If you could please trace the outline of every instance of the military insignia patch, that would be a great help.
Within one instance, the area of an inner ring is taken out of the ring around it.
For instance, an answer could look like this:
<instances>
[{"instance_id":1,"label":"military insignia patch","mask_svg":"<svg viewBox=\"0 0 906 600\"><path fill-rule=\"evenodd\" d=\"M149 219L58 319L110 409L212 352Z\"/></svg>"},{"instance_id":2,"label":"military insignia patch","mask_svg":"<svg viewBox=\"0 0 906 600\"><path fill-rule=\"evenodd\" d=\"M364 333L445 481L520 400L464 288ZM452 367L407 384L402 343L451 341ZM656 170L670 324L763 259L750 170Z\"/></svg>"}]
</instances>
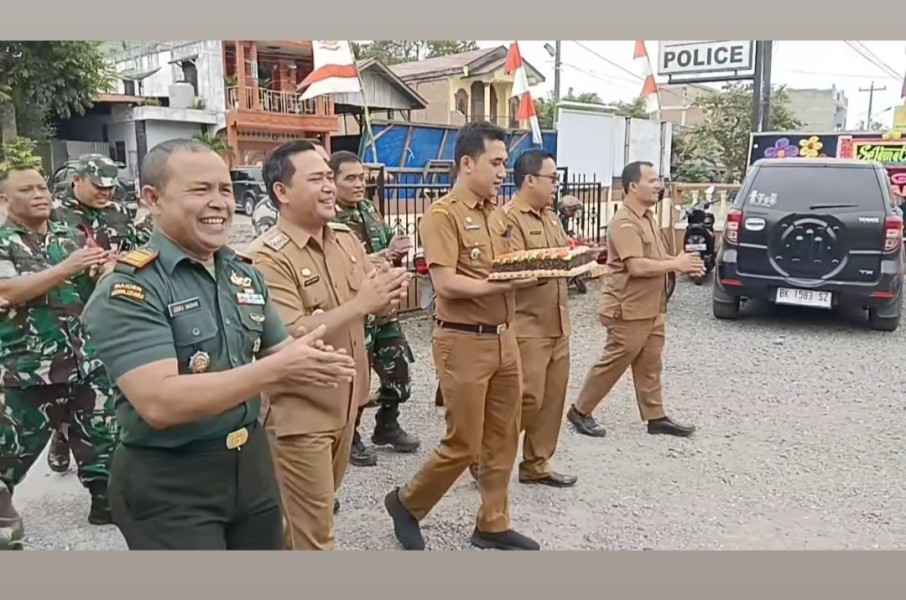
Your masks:
<instances>
[{"instance_id":1,"label":"military insignia patch","mask_svg":"<svg viewBox=\"0 0 906 600\"><path fill-rule=\"evenodd\" d=\"M159 253L155 250L143 249L136 249L117 257L117 261L135 268L140 269L146 266L152 262L158 257Z\"/></svg>"},{"instance_id":2,"label":"military insignia patch","mask_svg":"<svg viewBox=\"0 0 906 600\"><path fill-rule=\"evenodd\" d=\"M290 240L288 236L278 231L273 235L268 237L263 243L268 247L277 252L278 252L289 243Z\"/></svg>"},{"instance_id":3,"label":"military insignia patch","mask_svg":"<svg viewBox=\"0 0 906 600\"><path fill-rule=\"evenodd\" d=\"M318 282L320 279L319 275L316 275L312 277L303 281L303 287L308 287Z\"/></svg>"},{"instance_id":4,"label":"military insignia patch","mask_svg":"<svg viewBox=\"0 0 906 600\"><path fill-rule=\"evenodd\" d=\"M144 301L146 296L145 290L140 286L133 284L120 282L113 285L110 294L110 298L125 297L140 301Z\"/></svg>"},{"instance_id":5,"label":"military insignia patch","mask_svg":"<svg viewBox=\"0 0 906 600\"><path fill-rule=\"evenodd\" d=\"M199 351L192 355L189 360L189 368L191 372L197 374L206 372L210 365L210 357L207 352Z\"/></svg>"},{"instance_id":6,"label":"military insignia patch","mask_svg":"<svg viewBox=\"0 0 906 600\"><path fill-rule=\"evenodd\" d=\"M256 323L263 323L265 320L265 315L256 313L253 313L249 315L249 316L252 321Z\"/></svg>"}]
</instances>

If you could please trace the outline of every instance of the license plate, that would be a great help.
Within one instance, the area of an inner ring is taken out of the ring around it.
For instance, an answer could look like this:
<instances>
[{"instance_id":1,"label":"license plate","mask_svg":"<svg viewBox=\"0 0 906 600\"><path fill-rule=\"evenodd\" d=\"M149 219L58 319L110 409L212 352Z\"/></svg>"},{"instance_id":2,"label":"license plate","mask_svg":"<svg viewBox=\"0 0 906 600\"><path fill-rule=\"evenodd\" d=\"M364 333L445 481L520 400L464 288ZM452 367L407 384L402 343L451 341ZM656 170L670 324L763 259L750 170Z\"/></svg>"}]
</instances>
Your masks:
<instances>
[{"instance_id":1,"label":"license plate","mask_svg":"<svg viewBox=\"0 0 906 600\"><path fill-rule=\"evenodd\" d=\"M831 308L832 296L831 292L783 288L778 288L776 294L776 303L781 304L827 309Z\"/></svg>"},{"instance_id":2,"label":"license plate","mask_svg":"<svg viewBox=\"0 0 906 600\"><path fill-rule=\"evenodd\" d=\"M684 249L688 252L704 251L707 249L707 245L704 243L700 243L696 244L686 244Z\"/></svg>"}]
</instances>

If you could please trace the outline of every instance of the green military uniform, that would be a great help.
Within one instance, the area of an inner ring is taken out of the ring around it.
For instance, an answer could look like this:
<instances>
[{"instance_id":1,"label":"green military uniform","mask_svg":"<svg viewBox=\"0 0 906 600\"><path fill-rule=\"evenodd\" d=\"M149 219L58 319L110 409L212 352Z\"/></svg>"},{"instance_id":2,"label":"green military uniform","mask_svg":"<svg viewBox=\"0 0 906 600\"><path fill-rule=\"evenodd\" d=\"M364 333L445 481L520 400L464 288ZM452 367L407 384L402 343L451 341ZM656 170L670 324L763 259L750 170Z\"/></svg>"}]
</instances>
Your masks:
<instances>
[{"instance_id":1,"label":"green military uniform","mask_svg":"<svg viewBox=\"0 0 906 600\"><path fill-rule=\"evenodd\" d=\"M112 202L103 208L97 209L82 204L75 195L74 189L71 185L60 195L54 199L54 209L51 216L52 220L64 223L87 234L102 248L116 252L128 250L144 245L148 241L152 228L145 225L134 224L128 209L119 202ZM118 168L110 158L99 154L88 154L80 157L76 169L76 174L86 178L99 188L118 187ZM48 455L48 462L51 469L57 472L65 472L69 467L70 446L61 430L57 430L54 434Z\"/></svg>"},{"instance_id":2,"label":"green military uniform","mask_svg":"<svg viewBox=\"0 0 906 600\"><path fill-rule=\"evenodd\" d=\"M419 446L418 440L404 432L398 424L399 405L407 401L411 394L411 382L409 364L414 362L414 357L397 317L383 317L370 320L366 327L366 341L371 365L381 381L376 400L379 409L376 415L376 427L371 441L377 445L389 445L402 452L414 452ZM382 253L388 249L393 233L370 200L363 200L354 207L345 207L338 205L337 221L348 226L364 245L368 254ZM364 449L356 432L353 454L362 454ZM365 463L365 456L353 456L351 461ZM361 418L361 412L356 423L357 429Z\"/></svg>"},{"instance_id":3,"label":"green military uniform","mask_svg":"<svg viewBox=\"0 0 906 600\"><path fill-rule=\"evenodd\" d=\"M152 233L148 222L134 223L130 212L123 204L113 201L103 208L97 209L81 204L75 194L71 186L63 194L56 198L52 220L68 223L71 227L90 231L98 245L108 250L117 251L132 250L147 243ZM98 154L91 154L80 157L76 170L77 174L86 177L99 188L114 187L118 184L117 176L119 170L110 158Z\"/></svg>"},{"instance_id":4,"label":"green military uniform","mask_svg":"<svg viewBox=\"0 0 906 600\"><path fill-rule=\"evenodd\" d=\"M116 442L116 430L112 409L110 386L100 362L86 350L84 332L79 316L95 285L87 274L79 274L47 293L24 304L0 310L0 385L5 400L0 417L0 479L10 490L20 483L47 443L52 429L69 423L72 450L77 462L79 479L92 493L91 521L97 525L110 522L106 494L109 460ZM85 236L63 224L50 222L46 233L31 231L10 222L0 229L0 278L9 279L41 272L62 262L85 244Z\"/></svg>"},{"instance_id":5,"label":"green military uniform","mask_svg":"<svg viewBox=\"0 0 906 600\"><path fill-rule=\"evenodd\" d=\"M260 398L256 396L216 417L158 431L145 422L117 386L114 391L116 415L121 431L121 444L114 454L111 470L110 497L114 520L131 549L281 549L283 540L282 511L274 468L265 434L259 424ZM120 258L114 272L102 279L82 315L90 344L114 381L136 368L165 359L177 359L180 375L227 370L251 363L257 355L289 339L286 329L271 303L265 284L250 260L225 247L217 252L211 264L201 265L160 233L155 231L148 245Z\"/></svg>"}]
</instances>

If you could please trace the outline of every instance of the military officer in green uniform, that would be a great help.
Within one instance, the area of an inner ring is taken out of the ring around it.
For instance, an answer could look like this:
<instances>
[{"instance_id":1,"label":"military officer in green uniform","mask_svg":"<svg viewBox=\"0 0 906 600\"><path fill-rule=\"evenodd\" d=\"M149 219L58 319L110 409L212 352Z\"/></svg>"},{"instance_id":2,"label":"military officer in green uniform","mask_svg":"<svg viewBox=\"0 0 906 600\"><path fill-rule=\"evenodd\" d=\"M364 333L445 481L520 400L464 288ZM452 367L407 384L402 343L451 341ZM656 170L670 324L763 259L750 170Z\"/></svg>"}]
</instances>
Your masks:
<instances>
[{"instance_id":1,"label":"military officer in green uniform","mask_svg":"<svg viewBox=\"0 0 906 600\"><path fill-rule=\"evenodd\" d=\"M260 393L274 393L286 387L331 386L354 377L353 359L320 343L324 328L290 337L274 307L261 276L249 259L225 246L235 208L228 167L216 153L194 140L171 140L154 147L144 159L142 199L154 216L156 228L148 245L120 256L113 271L101 280L83 314L89 342L116 384L115 405L122 440L113 457L109 490L113 519L131 549L281 549L283 545L282 503L267 438L259 423Z\"/></svg>"},{"instance_id":2,"label":"military officer in green uniform","mask_svg":"<svg viewBox=\"0 0 906 600\"><path fill-rule=\"evenodd\" d=\"M150 237L151 227L135 225L127 207L114 199L118 182L118 167L109 157L99 154L86 154L79 157L72 184L65 192L55 199L52 220L64 223L86 235L90 243L115 253L130 250L146 243ZM54 431L48 455L48 464L54 472L66 472L69 467L70 449L64 427Z\"/></svg>"},{"instance_id":3,"label":"military officer in green uniform","mask_svg":"<svg viewBox=\"0 0 906 600\"><path fill-rule=\"evenodd\" d=\"M409 364L415 360L397 317L371 318L366 330L366 340L371 364L380 381L376 402L379 407L376 416L376 424L371 440L374 445L389 446L399 452L411 453L419 449L420 441L405 431L398 422L400 405L409 399L411 392ZM360 158L349 151L337 151L331 156L330 163L337 189L337 221L348 226L364 244L367 253L377 260L385 260L397 267L411 246L407 236L395 236L371 202L365 199L365 170ZM358 466L369 466L377 463L377 454L363 443L357 431L363 411L359 411L350 462Z\"/></svg>"},{"instance_id":4,"label":"military officer in green uniform","mask_svg":"<svg viewBox=\"0 0 906 600\"><path fill-rule=\"evenodd\" d=\"M89 522L98 526L111 523L107 497L108 463L117 440L110 387L100 362L86 351L85 337L79 316L92 291L103 264L111 258L106 250L86 246L86 239L80 232L60 223L49 221L52 197L40 172L20 156L17 163L0 165L0 200L9 208L8 220L0 230L0 347L0 533L0 548L22 548L24 533L22 521L12 504L12 495L46 445L53 428L65 422L70 424L70 434L80 480L92 496Z\"/></svg>"}]
</instances>

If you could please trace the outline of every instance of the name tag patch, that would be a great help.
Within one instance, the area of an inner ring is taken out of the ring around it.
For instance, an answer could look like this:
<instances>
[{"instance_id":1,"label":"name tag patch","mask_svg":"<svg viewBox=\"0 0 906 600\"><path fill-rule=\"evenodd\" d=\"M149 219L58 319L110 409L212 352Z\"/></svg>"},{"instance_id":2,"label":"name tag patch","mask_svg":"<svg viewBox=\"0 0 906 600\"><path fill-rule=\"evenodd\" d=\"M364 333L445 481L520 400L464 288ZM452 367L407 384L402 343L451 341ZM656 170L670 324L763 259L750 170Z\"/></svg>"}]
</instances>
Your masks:
<instances>
[{"instance_id":1,"label":"name tag patch","mask_svg":"<svg viewBox=\"0 0 906 600\"><path fill-rule=\"evenodd\" d=\"M199 298L196 297L173 303L168 305L168 310L170 317L174 317L189 312L197 311L201 306Z\"/></svg>"},{"instance_id":2,"label":"name tag patch","mask_svg":"<svg viewBox=\"0 0 906 600\"><path fill-rule=\"evenodd\" d=\"M110 298L125 297L141 301L145 299L146 295L144 289L138 285L126 283L117 283L113 285L110 294Z\"/></svg>"},{"instance_id":3,"label":"name tag patch","mask_svg":"<svg viewBox=\"0 0 906 600\"><path fill-rule=\"evenodd\" d=\"M315 276L309 278L303 281L303 287L308 287L316 283L320 280L320 276L319 275L315 275Z\"/></svg>"},{"instance_id":4,"label":"name tag patch","mask_svg":"<svg viewBox=\"0 0 906 600\"><path fill-rule=\"evenodd\" d=\"M529 233L531 235L541 235L543 231L539 230L530 230Z\"/></svg>"},{"instance_id":5,"label":"name tag patch","mask_svg":"<svg viewBox=\"0 0 906 600\"><path fill-rule=\"evenodd\" d=\"M477 224L469 224L465 225L465 230L468 231L473 231L480 230L481 226Z\"/></svg>"},{"instance_id":6,"label":"name tag patch","mask_svg":"<svg viewBox=\"0 0 906 600\"><path fill-rule=\"evenodd\" d=\"M264 297L260 294L238 293L237 296L237 303L241 305L265 305Z\"/></svg>"}]
</instances>

